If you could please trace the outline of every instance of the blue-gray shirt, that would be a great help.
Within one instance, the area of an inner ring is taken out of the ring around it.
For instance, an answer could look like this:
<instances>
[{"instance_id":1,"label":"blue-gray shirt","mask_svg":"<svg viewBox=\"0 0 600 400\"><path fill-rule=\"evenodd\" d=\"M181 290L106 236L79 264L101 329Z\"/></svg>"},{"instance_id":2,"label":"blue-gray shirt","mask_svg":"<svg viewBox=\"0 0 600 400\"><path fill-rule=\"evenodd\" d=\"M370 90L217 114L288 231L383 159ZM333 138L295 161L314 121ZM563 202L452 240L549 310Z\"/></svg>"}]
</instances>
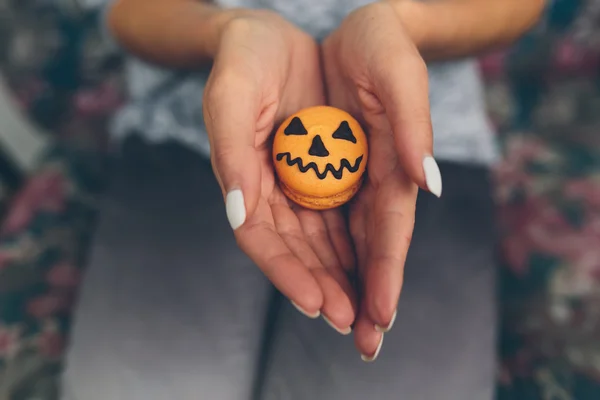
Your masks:
<instances>
[{"instance_id":1,"label":"blue-gray shirt","mask_svg":"<svg viewBox=\"0 0 600 400\"><path fill-rule=\"evenodd\" d=\"M204 154L209 155L209 146L202 115L202 94L209 71L201 71L191 74L183 74L149 65L131 57L126 64L126 70L130 100L114 118L111 129L114 138L120 140L132 134L142 135L147 141L158 142L173 140L178 141ZM465 163L490 164L497 158L497 152L494 134L486 115L482 86L477 65L473 60L465 60L428 64L431 112L434 134L434 153L437 160ZM370 0L214 0L216 4L227 7L266 8L275 10L319 40L325 37L338 26L345 16L354 9L370 2Z\"/></svg>"}]
</instances>

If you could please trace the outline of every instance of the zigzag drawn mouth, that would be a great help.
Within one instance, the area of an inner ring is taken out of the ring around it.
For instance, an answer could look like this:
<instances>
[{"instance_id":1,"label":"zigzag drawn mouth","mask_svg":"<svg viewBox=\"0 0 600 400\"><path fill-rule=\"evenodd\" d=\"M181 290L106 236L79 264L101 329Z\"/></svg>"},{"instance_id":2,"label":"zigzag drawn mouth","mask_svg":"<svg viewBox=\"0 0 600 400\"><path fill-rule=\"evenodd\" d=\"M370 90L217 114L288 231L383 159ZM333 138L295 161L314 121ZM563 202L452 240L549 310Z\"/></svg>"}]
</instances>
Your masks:
<instances>
[{"instance_id":1,"label":"zigzag drawn mouth","mask_svg":"<svg viewBox=\"0 0 600 400\"><path fill-rule=\"evenodd\" d=\"M304 166L300 157L292 159L289 152L276 154L277 161L280 161L284 158L286 158L286 162L290 167L296 165L301 172L304 173L311 169L315 172L318 178L322 180L326 178L328 171L333 175L335 179L339 180L342 178L344 167L351 173L355 173L358 170L363 159L363 155L359 156L353 165L345 158L341 160L339 169L337 169L330 163L327 164L323 173L319 172L318 167L315 162L311 162Z\"/></svg>"}]
</instances>

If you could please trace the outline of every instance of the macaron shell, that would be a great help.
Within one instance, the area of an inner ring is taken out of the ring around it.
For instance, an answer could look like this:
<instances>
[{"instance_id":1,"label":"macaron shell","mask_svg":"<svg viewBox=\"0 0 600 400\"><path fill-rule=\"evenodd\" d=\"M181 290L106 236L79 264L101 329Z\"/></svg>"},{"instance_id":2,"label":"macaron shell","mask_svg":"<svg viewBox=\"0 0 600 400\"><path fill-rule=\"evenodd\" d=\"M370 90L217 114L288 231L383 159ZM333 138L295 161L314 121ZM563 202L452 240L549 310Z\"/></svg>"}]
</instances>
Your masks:
<instances>
[{"instance_id":1,"label":"macaron shell","mask_svg":"<svg viewBox=\"0 0 600 400\"><path fill-rule=\"evenodd\" d=\"M341 206L351 200L361 187L362 180L345 191L344 192L327 197L317 197L309 195L305 195L292 190L284 184L280 182L280 187L284 194L291 200L302 207L314 210L323 210L335 208Z\"/></svg>"}]
</instances>

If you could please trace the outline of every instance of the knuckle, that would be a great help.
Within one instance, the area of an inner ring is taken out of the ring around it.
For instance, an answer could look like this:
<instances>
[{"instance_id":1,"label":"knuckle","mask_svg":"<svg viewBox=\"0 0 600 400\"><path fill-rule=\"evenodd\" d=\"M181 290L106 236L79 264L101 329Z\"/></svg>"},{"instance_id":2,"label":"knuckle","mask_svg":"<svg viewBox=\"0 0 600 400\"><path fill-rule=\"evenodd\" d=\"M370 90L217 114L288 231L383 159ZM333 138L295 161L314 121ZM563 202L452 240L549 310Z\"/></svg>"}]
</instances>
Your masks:
<instances>
[{"instance_id":1,"label":"knuckle","mask_svg":"<svg viewBox=\"0 0 600 400\"><path fill-rule=\"evenodd\" d=\"M408 125L416 127L420 129L424 129L428 131L432 130L432 125L430 113L429 108L424 106L418 105L412 105L409 113L398 113L393 123L398 126L404 126Z\"/></svg>"},{"instance_id":2,"label":"knuckle","mask_svg":"<svg viewBox=\"0 0 600 400\"><path fill-rule=\"evenodd\" d=\"M365 229L363 226L359 226L359 224L354 223L350 223L349 231L352 237L356 240L362 240L366 239L367 234Z\"/></svg>"},{"instance_id":3,"label":"knuckle","mask_svg":"<svg viewBox=\"0 0 600 400\"><path fill-rule=\"evenodd\" d=\"M214 165L218 168L224 165L228 165L233 160L235 160L235 147L221 141L215 141L215 145L211 152L211 160Z\"/></svg>"},{"instance_id":4,"label":"knuckle","mask_svg":"<svg viewBox=\"0 0 600 400\"><path fill-rule=\"evenodd\" d=\"M228 35L239 36L244 36L248 34L253 28L255 24L255 20L258 14L244 11L236 17L231 19L226 25L224 30L224 34Z\"/></svg>"},{"instance_id":5,"label":"knuckle","mask_svg":"<svg viewBox=\"0 0 600 400\"><path fill-rule=\"evenodd\" d=\"M392 122L394 127L394 131L397 135L409 129L414 134L424 138L431 138L433 129L429 111L415 106L410 112L411 113L397 115Z\"/></svg>"},{"instance_id":6,"label":"knuckle","mask_svg":"<svg viewBox=\"0 0 600 400\"><path fill-rule=\"evenodd\" d=\"M289 243L300 242L304 239L301 234L297 232L289 231L282 231L278 230L280 236L284 241L285 242Z\"/></svg>"},{"instance_id":7,"label":"knuckle","mask_svg":"<svg viewBox=\"0 0 600 400\"><path fill-rule=\"evenodd\" d=\"M406 61L407 64L406 69L414 81L421 86L426 89L428 89L428 83L429 79L427 66L424 60L420 57L413 57Z\"/></svg>"},{"instance_id":8,"label":"knuckle","mask_svg":"<svg viewBox=\"0 0 600 400\"><path fill-rule=\"evenodd\" d=\"M240 101L240 94L242 93L246 96L251 96L256 93L256 85L254 81L236 68L227 67L220 70L216 70L211 73L209 80L203 94L202 105L204 118L210 133L210 128L226 118L230 118L232 106Z\"/></svg>"},{"instance_id":9,"label":"knuckle","mask_svg":"<svg viewBox=\"0 0 600 400\"><path fill-rule=\"evenodd\" d=\"M208 104L221 104L222 102L229 101L237 95L241 91L251 90L255 86L252 80L244 73L237 68L233 67L229 67L216 70L212 72L204 94L204 101Z\"/></svg>"},{"instance_id":10,"label":"knuckle","mask_svg":"<svg viewBox=\"0 0 600 400\"><path fill-rule=\"evenodd\" d=\"M383 78L387 78L393 76L402 75L408 77L412 80L419 80L428 79L428 72L427 65L421 56L415 51L399 48L378 54L373 63L373 73Z\"/></svg>"},{"instance_id":11,"label":"knuckle","mask_svg":"<svg viewBox=\"0 0 600 400\"><path fill-rule=\"evenodd\" d=\"M315 230L310 230L305 233L307 238L308 238L309 242L314 243L322 243L326 241L324 240L329 240L327 233L324 229L313 229Z\"/></svg>"},{"instance_id":12,"label":"knuckle","mask_svg":"<svg viewBox=\"0 0 600 400\"><path fill-rule=\"evenodd\" d=\"M423 58L418 54L413 54L409 57L406 57L401 61L405 64L406 68L410 68L413 72L419 76L427 76L427 66Z\"/></svg>"}]
</instances>

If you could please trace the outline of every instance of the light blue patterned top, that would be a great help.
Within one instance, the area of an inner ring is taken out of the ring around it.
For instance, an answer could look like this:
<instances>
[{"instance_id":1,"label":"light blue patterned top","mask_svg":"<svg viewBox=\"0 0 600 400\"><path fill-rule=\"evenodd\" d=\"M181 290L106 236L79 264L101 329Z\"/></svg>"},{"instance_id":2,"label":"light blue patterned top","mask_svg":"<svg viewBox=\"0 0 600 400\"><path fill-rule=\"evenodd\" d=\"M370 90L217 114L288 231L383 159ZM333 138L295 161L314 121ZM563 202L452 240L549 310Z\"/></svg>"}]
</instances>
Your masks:
<instances>
[{"instance_id":1,"label":"light blue patterned top","mask_svg":"<svg viewBox=\"0 0 600 400\"><path fill-rule=\"evenodd\" d=\"M130 101L115 117L112 124L112 134L115 139L120 140L132 134L142 135L147 141L156 142L176 140L204 154L209 155L209 145L204 126L202 111L202 95L208 71L184 74L151 66L131 57L126 64L126 70ZM477 64L472 60L466 59L428 65L430 91L429 95L434 134L434 153L437 160L463 163L490 164L498 157L494 133L486 116L482 85ZM215 3L225 7L266 8L276 10L290 21L311 34L318 40L322 39L338 26L345 16L354 9L370 2L370 0L216 0Z\"/></svg>"}]
</instances>

